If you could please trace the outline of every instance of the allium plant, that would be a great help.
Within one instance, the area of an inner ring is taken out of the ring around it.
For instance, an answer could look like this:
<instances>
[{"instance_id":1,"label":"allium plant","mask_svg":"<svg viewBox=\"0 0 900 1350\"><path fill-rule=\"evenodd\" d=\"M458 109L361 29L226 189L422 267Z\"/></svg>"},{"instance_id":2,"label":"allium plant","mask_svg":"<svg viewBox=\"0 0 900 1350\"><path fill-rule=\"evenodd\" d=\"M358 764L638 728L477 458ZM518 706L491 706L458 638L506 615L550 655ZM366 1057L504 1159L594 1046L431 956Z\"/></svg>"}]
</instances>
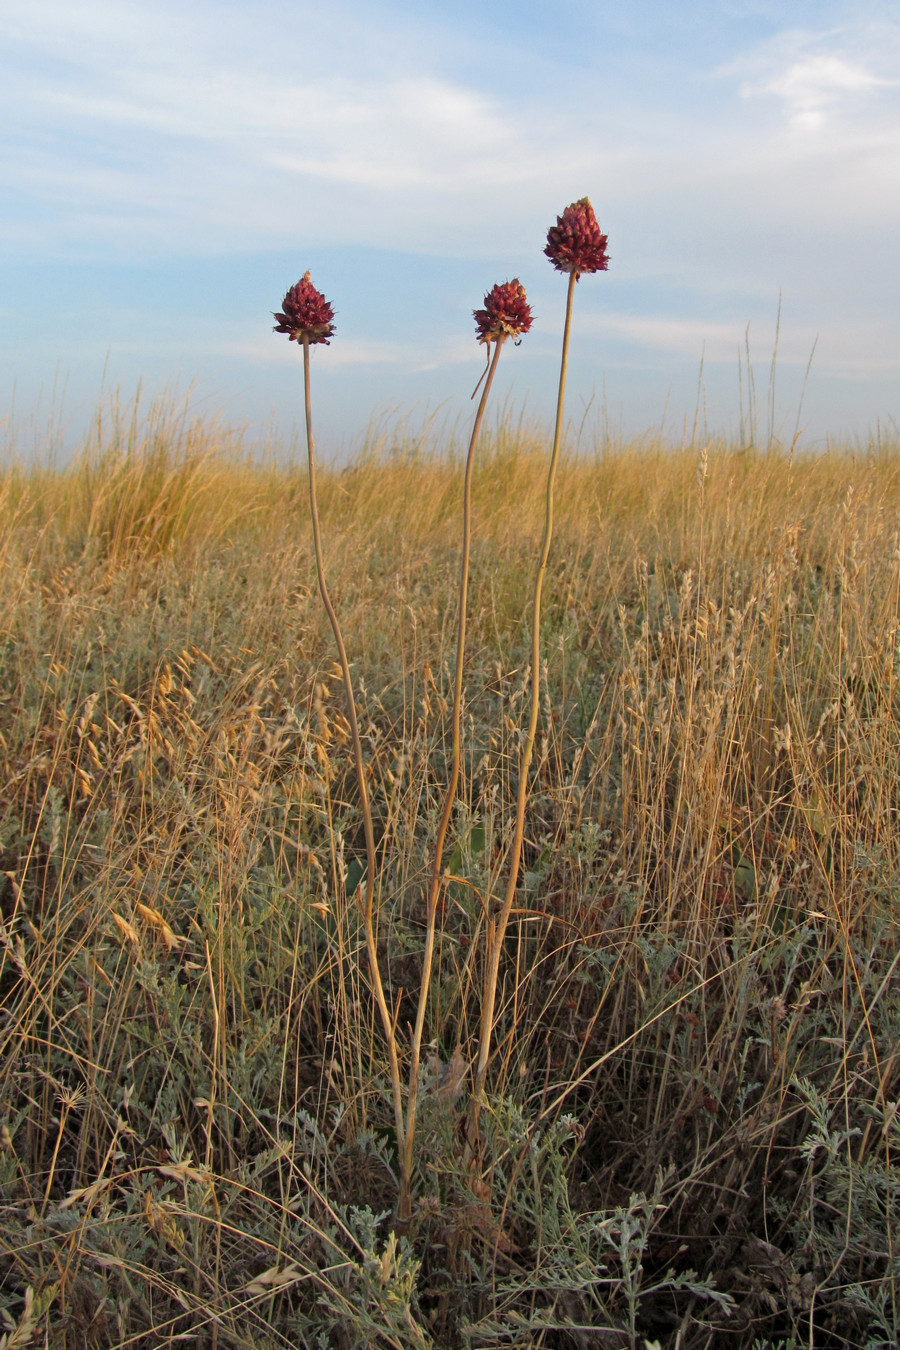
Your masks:
<instances>
[{"instance_id":1,"label":"allium plant","mask_svg":"<svg viewBox=\"0 0 900 1350\"><path fill-rule=\"evenodd\" d=\"M453 702L451 764L435 846L426 907L426 938L416 1017L410 1050L408 1093L404 1112L395 1024L388 1006L378 964L374 919L376 857L373 824L349 666L339 624L326 586L316 494L315 461L311 421L309 346L328 342L334 331L332 307L311 283L309 271L285 296L275 329L303 346L310 503L320 594L332 626L343 675L365 834L367 865L361 908L371 981L388 1046L400 1174L397 1222L405 1227L412 1217L412 1178L420 1059L433 963L437 918L443 881L443 854L458 787L461 753L461 713L471 533L471 488L474 454L501 350L509 337L516 342L531 329L532 313L519 278L496 284L484 298L483 307L473 312L477 339L487 351L486 380L472 428L464 475L462 547L456 661ZM528 728L522 750L507 887L499 909L488 926L482 1011L467 1134L469 1159L479 1146L479 1118L492 1041L500 959L505 935L518 887L530 767L538 722L540 694L540 631L542 591L552 538L554 485L560 450L569 340L575 282L584 274L608 269L607 237L601 233L588 198L569 205L549 231L545 253L556 269L569 276L555 427L547 482L544 530L534 590L532 614L531 696Z\"/></svg>"},{"instance_id":2,"label":"allium plant","mask_svg":"<svg viewBox=\"0 0 900 1350\"><path fill-rule=\"evenodd\" d=\"M443 880L442 867L445 841L454 807L459 778L461 751L461 715L471 533L471 485L475 451L491 387L503 345L509 337L517 343L531 328L532 314L524 287L516 279L495 285L484 299L484 308L473 311L478 342L485 345L488 356L487 378L472 427L464 474L462 539L456 660L452 715L452 733L451 764L435 846L426 909L426 937L421 981L411 1053L404 1157L401 1162L401 1190L398 1217L402 1224L411 1218L411 1182L421 1048L433 962L438 907ZM491 344L495 347L491 358Z\"/></svg>"},{"instance_id":3,"label":"allium plant","mask_svg":"<svg viewBox=\"0 0 900 1350\"><path fill-rule=\"evenodd\" d=\"M470 1147L477 1146L479 1118L492 1041L499 968L505 933L516 895L524 835L525 810L528 794L528 776L537 730L540 696L540 634L542 591L552 538L555 479L560 450L569 341L575 284L582 274L608 270L607 236L601 233L589 198L583 198L567 207L549 231L544 252L556 269L569 275L555 426L545 498L545 522L533 596L532 619L531 686L529 722L520 760L514 832L510 854L508 882L502 903L488 930L487 955L478 1050L470 1108L468 1136Z\"/></svg>"},{"instance_id":4,"label":"allium plant","mask_svg":"<svg viewBox=\"0 0 900 1350\"><path fill-rule=\"evenodd\" d=\"M436 920L442 883L443 851L458 787L461 752L461 713L471 531L471 485L474 454L501 350L508 337L517 342L531 328L532 316L524 288L517 279L494 286L484 299L484 308L474 311L477 341L486 347L488 358L487 377L472 428L464 477L463 526L456 667L452 716L452 749L451 766L436 843L427 903L426 945L411 1052L407 1107L404 1115L395 1025L388 1006L378 964L374 920L374 896L376 857L373 825L351 678L340 626L326 586L316 494L315 459L311 420L309 348L316 343L327 344L334 331L332 307L311 283L309 272L287 293L274 330L303 345L304 383L309 469L310 506L320 593L332 627L343 675L365 835L367 863L364 897L361 904L371 980L389 1050L400 1173L400 1192L397 1216L400 1225L408 1224L412 1213L412 1172L420 1058L435 943Z\"/></svg>"},{"instance_id":5,"label":"allium plant","mask_svg":"<svg viewBox=\"0 0 900 1350\"><path fill-rule=\"evenodd\" d=\"M274 330L301 344L303 349L305 409L308 453L310 506L319 589L332 629L339 656L346 698L365 839L367 865L360 906L365 935L370 976L386 1039L390 1062L395 1123L399 1150L404 1150L404 1114L398 1052L393 1020L386 998L378 961L374 919L376 856L374 830L354 694L347 655L339 622L327 589L317 503L314 443L312 431L310 385L310 346L327 343L334 332L333 307L314 286L308 271L284 296L282 312L273 314L277 321Z\"/></svg>"}]
</instances>

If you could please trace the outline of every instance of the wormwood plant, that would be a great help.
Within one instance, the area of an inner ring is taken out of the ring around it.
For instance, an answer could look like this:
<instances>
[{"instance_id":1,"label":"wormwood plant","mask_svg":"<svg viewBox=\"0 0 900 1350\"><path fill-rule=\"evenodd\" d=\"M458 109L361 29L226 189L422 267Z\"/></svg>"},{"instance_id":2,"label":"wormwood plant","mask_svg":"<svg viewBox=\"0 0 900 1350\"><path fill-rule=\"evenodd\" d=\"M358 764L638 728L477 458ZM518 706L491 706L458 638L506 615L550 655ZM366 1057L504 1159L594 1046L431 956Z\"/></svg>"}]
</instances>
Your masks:
<instances>
[{"instance_id":1,"label":"wormwood plant","mask_svg":"<svg viewBox=\"0 0 900 1350\"><path fill-rule=\"evenodd\" d=\"M309 272L286 293L275 330L302 344L311 513L319 588L338 650L350 726L366 851L366 867L360 904L371 980L389 1054L400 1176L397 1219L406 1228L412 1216L412 1176L421 1050L427 1013L437 918L442 889L444 845L454 809L460 772L462 699L471 536L471 485L474 454L502 346L509 337L519 341L532 325L531 310L519 279L496 285L485 297L483 308L474 312L478 342L485 345L488 363L483 391L474 420L465 464L456 657L451 724L451 761L434 851L426 907L425 947L409 1055L409 1078L404 1111L396 1023L387 1002L379 965L375 926L376 860L375 835L352 680L341 628L327 589L318 513L310 399L309 346L328 343L334 331L332 307L311 284ZM505 893L498 907L487 914L481 1011L467 1129L467 1158L477 1157L479 1121L491 1051L500 965L506 931L519 887L530 769L540 711L541 611L544 581L552 542L554 487L561 443L568 353L575 283L582 275L608 269L607 237L601 233L590 201L585 197L567 208L550 230L544 252L555 268L569 277L555 423L545 497L545 518L532 603L532 637L529 716L518 766L518 787Z\"/></svg>"}]
</instances>

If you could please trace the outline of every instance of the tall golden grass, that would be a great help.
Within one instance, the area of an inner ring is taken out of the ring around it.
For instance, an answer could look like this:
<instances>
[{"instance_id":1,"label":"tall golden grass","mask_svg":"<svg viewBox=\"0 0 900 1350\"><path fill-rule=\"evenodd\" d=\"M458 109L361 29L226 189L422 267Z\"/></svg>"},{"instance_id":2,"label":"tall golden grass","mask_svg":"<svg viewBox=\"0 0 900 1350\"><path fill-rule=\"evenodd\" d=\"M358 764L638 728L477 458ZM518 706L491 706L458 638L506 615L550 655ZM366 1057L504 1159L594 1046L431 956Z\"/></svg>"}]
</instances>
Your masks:
<instances>
[{"instance_id":1,"label":"tall golden grass","mask_svg":"<svg viewBox=\"0 0 900 1350\"><path fill-rule=\"evenodd\" d=\"M1 1345L98 1346L474 1345L887 1345L897 1329L897 1087L898 643L900 639L900 456L886 443L807 454L713 442L677 449L649 440L561 458L543 628L546 675L527 817L521 893L504 946L484 1123L486 1186L464 1165L463 1119L479 1025L486 904L505 879L529 658L527 619L547 471L543 432L500 421L476 459L463 760L427 1019L442 1037L426 1051L420 1086L416 1216L406 1237L389 1231L398 1171L386 1064L352 899L364 858L348 731L317 593L303 469L254 456L240 437L171 403L101 417L85 451L64 469L9 465L0 482L0 845ZM381 451L321 472L319 498L329 577L351 659L377 827L379 953L396 1024L410 1026L420 977L429 868L448 761L462 463L454 449L387 438Z\"/></svg>"}]
</instances>

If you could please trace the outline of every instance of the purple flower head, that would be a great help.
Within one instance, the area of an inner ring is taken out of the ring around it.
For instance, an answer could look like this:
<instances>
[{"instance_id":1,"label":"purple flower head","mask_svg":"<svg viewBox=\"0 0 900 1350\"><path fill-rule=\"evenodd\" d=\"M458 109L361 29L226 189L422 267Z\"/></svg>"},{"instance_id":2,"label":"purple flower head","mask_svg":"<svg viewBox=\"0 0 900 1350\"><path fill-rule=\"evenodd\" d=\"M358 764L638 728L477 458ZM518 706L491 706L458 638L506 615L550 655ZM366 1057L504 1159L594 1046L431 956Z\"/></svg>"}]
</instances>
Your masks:
<instances>
[{"instance_id":1,"label":"purple flower head","mask_svg":"<svg viewBox=\"0 0 900 1350\"><path fill-rule=\"evenodd\" d=\"M608 270L608 260L606 249L608 237L601 232L589 199L585 197L567 207L548 232L548 241L544 251L557 270L566 273L574 273L577 280L582 274Z\"/></svg>"},{"instance_id":2,"label":"purple flower head","mask_svg":"<svg viewBox=\"0 0 900 1350\"><path fill-rule=\"evenodd\" d=\"M273 314L277 321L274 332L288 334L290 341L302 341L305 336L311 344L322 343L327 344L334 331L334 312L332 306L312 284L308 270L299 282L290 288L283 300L283 311Z\"/></svg>"},{"instance_id":3,"label":"purple flower head","mask_svg":"<svg viewBox=\"0 0 900 1350\"><path fill-rule=\"evenodd\" d=\"M477 339L481 343L499 342L510 336L517 338L528 332L532 323L531 307L527 303L525 289L515 277L513 280L502 284L496 284L484 299L484 308L473 311L476 324Z\"/></svg>"}]
</instances>

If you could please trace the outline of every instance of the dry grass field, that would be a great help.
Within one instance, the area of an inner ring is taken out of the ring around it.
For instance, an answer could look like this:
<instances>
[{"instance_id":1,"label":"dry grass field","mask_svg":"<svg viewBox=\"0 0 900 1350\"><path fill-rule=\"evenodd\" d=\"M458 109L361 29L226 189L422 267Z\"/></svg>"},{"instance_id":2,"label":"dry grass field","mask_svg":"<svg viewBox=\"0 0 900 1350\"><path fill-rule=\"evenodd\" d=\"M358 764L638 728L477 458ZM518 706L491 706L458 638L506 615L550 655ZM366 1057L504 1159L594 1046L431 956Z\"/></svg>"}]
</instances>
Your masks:
<instances>
[{"instance_id":1,"label":"dry grass field","mask_svg":"<svg viewBox=\"0 0 900 1350\"><path fill-rule=\"evenodd\" d=\"M252 459L235 436L164 403L143 414L105 412L82 456L66 469L6 466L0 493L0 1346L85 1350L189 1344L211 1350L286 1350L290 1347L620 1347L667 1350L883 1347L900 1344L900 996L900 446L895 442L804 453L712 442L678 449L645 441L562 458L541 638L545 676L516 906L506 935L477 1166L464 1133L488 928L506 873L529 664L530 598L546 474L547 439L506 417L485 434L476 462L462 773L447 848L421 1074L412 1223L396 1224L398 1158L385 1039L373 1000L357 901L365 857L340 673L316 587L304 469ZM460 454L387 434L348 468L322 470L319 497L330 585L351 660L377 836L376 919L379 964L403 1057L421 978L425 892L447 770L459 548Z\"/></svg>"}]
</instances>

